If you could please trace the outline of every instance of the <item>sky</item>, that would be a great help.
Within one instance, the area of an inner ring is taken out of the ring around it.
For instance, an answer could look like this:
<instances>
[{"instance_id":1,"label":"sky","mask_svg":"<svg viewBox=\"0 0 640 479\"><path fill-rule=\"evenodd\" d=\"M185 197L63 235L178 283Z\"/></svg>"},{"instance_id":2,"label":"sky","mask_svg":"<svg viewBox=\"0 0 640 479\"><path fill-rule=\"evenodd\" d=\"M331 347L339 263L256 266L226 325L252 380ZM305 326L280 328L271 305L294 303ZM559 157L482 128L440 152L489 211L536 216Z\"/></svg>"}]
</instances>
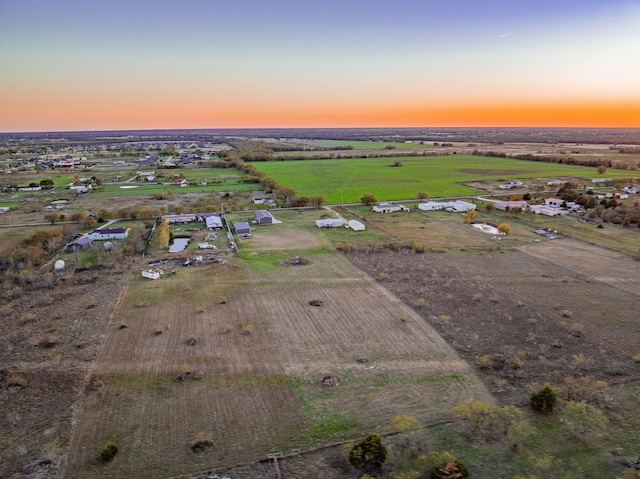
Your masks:
<instances>
[{"instance_id":1,"label":"sky","mask_svg":"<svg viewBox=\"0 0 640 479\"><path fill-rule=\"evenodd\" d=\"M105 0L0 0L0 132L204 128L439 127L640 127L640 0Z\"/></svg>"}]
</instances>

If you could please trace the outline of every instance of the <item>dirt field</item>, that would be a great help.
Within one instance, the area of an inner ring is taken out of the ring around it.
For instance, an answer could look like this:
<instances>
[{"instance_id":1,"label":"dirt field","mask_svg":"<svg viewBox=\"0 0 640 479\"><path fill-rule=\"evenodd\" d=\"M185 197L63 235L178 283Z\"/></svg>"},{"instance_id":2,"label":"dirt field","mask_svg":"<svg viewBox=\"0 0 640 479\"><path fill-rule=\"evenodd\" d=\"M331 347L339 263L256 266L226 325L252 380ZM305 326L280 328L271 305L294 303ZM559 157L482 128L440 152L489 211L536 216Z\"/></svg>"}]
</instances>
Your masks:
<instances>
[{"instance_id":1,"label":"dirt field","mask_svg":"<svg viewBox=\"0 0 640 479\"><path fill-rule=\"evenodd\" d=\"M26 472L42 477L59 477L63 467L65 450L69 445L73 415L89 367L103 339L109 318L123 287L123 271L119 268L97 270L55 275L46 272L34 273L31 280L13 288L12 296L4 295L0 312L1 329L0 342L0 401L2 405L0 417L0 477L27 477L11 475Z\"/></svg>"},{"instance_id":2,"label":"dirt field","mask_svg":"<svg viewBox=\"0 0 640 479\"><path fill-rule=\"evenodd\" d=\"M408 254L398 253L350 254L349 258L354 264L368 272L406 303L412 305L462 356L476 367L501 403L525 402L527 385L534 382L562 383L565 377L586 375L607 381L628 379L640 375L640 369L631 357L637 353L640 338L639 273L625 266L623 256L569 239L525 245L519 250L505 249L489 252L451 251L447 253Z\"/></svg>"},{"instance_id":3,"label":"dirt field","mask_svg":"<svg viewBox=\"0 0 640 479\"><path fill-rule=\"evenodd\" d=\"M491 396L455 352L413 311L338 254L314 254L307 266L278 266L273 263L233 261L226 265L180 269L176 278L154 281L134 278L110 328L82 404L65 477L165 477L264 458L267 453L305 449L384 427L395 415L403 412L427 420L449 415L452 405L471 399L492 400ZM109 440L117 442L123 451L111 464L99 465L96 456L101 446ZM202 438L212 440L213 447L197 454L190 450L190 444ZM320 383L326 377L338 382L334 388ZM322 307L308 304L313 299L322 301Z\"/></svg>"}]
</instances>

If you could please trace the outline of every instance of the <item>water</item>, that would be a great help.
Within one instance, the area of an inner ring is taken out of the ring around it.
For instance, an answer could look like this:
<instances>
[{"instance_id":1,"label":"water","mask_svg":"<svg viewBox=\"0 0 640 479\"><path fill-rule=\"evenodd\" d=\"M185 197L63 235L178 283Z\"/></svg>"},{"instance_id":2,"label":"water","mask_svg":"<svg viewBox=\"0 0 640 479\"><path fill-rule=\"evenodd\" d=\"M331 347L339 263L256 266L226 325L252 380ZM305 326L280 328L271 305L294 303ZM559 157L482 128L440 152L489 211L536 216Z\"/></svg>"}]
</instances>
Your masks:
<instances>
[{"instance_id":1,"label":"water","mask_svg":"<svg viewBox=\"0 0 640 479\"><path fill-rule=\"evenodd\" d=\"M187 246L189 242L190 238L174 238L174 239L171 245L170 244L169 252L180 252L184 250Z\"/></svg>"}]
</instances>

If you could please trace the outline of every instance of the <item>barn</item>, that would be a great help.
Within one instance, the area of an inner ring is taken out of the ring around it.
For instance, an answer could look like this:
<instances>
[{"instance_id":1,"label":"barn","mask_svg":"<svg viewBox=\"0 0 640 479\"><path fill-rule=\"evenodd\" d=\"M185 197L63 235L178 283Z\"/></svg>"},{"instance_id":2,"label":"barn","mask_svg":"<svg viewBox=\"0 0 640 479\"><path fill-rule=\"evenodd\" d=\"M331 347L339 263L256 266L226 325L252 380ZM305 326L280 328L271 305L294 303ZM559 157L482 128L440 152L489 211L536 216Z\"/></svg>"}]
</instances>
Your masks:
<instances>
[{"instance_id":1,"label":"barn","mask_svg":"<svg viewBox=\"0 0 640 479\"><path fill-rule=\"evenodd\" d=\"M258 210L256 211L255 212L255 220L259 225L272 224L273 222L273 218L271 214L268 210Z\"/></svg>"},{"instance_id":2,"label":"barn","mask_svg":"<svg viewBox=\"0 0 640 479\"><path fill-rule=\"evenodd\" d=\"M242 222L234 223L234 228L236 235L251 234L251 228L248 222L244 221Z\"/></svg>"}]
</instances>

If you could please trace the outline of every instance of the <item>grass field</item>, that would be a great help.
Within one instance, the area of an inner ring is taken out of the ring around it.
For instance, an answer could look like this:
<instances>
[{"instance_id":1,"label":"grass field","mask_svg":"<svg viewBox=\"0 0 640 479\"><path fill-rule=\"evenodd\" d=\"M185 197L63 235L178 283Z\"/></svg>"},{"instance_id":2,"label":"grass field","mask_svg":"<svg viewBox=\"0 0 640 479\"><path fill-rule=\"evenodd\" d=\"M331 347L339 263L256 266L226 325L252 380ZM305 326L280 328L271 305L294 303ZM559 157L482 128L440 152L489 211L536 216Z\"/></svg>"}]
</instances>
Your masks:
<instances>
[{"instance_id":1,"label":"grass field","mask_svg":"<svg viewBox=\"0 0 640 479\"><path fill-rule=\"evenodd\" d=\"M254 163L257 168L281 184L295 189L300 196L324 196L329 203L358 202L364 193L372 193L380 200L395 200L415 198L419 191L426 191L431 197L470 195L479 192L461 183L472 181L528 179L532 178L575 177L594 178L599 176L594 168L550 163L530 162L505 158L493 158L468 155L452 155L448 156L354 159L309 160L285 162L266 162ZM614 178L631 176L632 172L616 170L607 172L607 176ZM399 167L390 166L399 159L403 166Z\"/></svg>"}]
</instances>

